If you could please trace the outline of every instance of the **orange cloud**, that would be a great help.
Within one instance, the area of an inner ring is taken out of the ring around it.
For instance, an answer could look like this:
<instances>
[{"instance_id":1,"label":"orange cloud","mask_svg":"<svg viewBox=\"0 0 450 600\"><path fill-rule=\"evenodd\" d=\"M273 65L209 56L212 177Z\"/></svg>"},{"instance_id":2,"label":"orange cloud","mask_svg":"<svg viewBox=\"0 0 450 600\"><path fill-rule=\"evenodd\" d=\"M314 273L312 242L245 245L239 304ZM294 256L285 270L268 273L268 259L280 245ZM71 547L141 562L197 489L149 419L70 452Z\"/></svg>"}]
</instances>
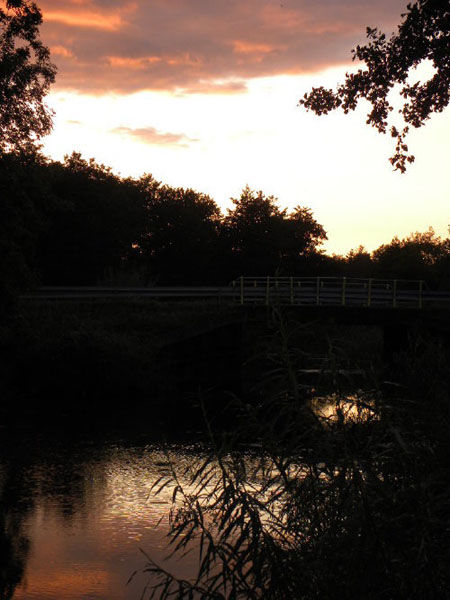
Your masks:
<instances>
[{"instance_id":1,"label":"orange cloud","mask_svg":"<svg viewBox=\"0 0 450 600\"><path fill-rule=\"evenodd\" d=\"M181 88L177 90L179 95L192 94L211 94L232 95L242 93L247 91L247 87L245 81L214 81L209 80L205 81L200 81L187 87Z\"/></svg>"},{"instance_id":2,"label":"orange cloud","mask_svg":"<svg viewBox=\"0 0 450 600\"><path fill-rule=\"evenodd\" d=\"M126 68L136 70L146 69L149 65L161 62L161 58L157 56L150 56L146 57L134 58L115 56L111 56L106 58L112 67Z\"/></svg>"},{"instance_id":3,"label":"orange cloud","mask_svg":"<svg viewBox=\"0 0 450 600\"><path fill-rule=\"evenodd\" d=\"M253 43L248 41L242 40L234 40L233 43L233 49L235 53L242 54L266 54L271 52L275 50L276 48L267 44L261 43Z\"/></svg>"},{"instance_id":4,"label":"orange cloud","mask_svg":"<svg viewBox=\"0 0 450 600\"><path fill-rule=\"evenodd\" d=\"M91 12L74 12L74 13L59 11L47 11L43 12L44 20L56 22L75 27L83 27L113 31L118 30L123 24L122 18L118 15L114 14L107 15Z\"/></svg>"},{"instance_id":5,"label":"orange cloud","mask_svg":"<svg viewBox=\"0 0 450 600\"><path fill-rule=\"evenodd\" d=\"M263 62L265 58L276 50L276 47L265 43L257 43L241 40L235 40L232 44L234 53L238 56L238 64L242 64L254 62L259 63Z\"/></svg>"},{"instance_id":6,"label":"orange cloud","mask_svg":"<svg viewBox=\"0 0 450 600\"><path fill-rule=\"evenodd\" d=\"M61 56L65 58L74 58L74 55L72 51L61 45L55 45L57 46L52 46L51 45L50 50L52 54L57 56Z\"/></svg>"},{"instance_id":7,"label":"orange cloud","mask_svg":"<svg viewBox=\"0 0 450 600\"><path fill-rule=\"evenodd\" d=\"M178 66L191 66L196 67L202 64L202 58L198 57L192 55L188 52L182 54L173 56L166 59L166 63L169 65Z\"/></svg>"}]
</instances>

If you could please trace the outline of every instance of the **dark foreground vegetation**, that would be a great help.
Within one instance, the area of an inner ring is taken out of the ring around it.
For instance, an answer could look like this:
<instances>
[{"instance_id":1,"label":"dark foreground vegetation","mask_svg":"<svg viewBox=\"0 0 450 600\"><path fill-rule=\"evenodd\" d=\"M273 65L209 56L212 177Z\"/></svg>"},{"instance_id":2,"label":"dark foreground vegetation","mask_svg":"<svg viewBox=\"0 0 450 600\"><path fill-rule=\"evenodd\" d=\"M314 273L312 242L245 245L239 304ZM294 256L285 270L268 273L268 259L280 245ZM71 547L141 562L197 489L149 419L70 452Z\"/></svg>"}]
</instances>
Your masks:
<instances>
[{"instance_id":1,"label":"dark foreground vegetation","mask_svg":"<svg viewBox=\"0 0 450 600\"><path fill-rule=\"evenodd\" d=\"M212 301L162 302L145 300L52 302L37 303L23 300L17 305L14 315L0 323L0 375L1 413L3 418L46 423L70 428L75 419L78 427L87 421L97 424L110 420L145 418L149 426L162 422L163 429L184 430L188 424L198 429L203 417L198 407L198 390L211 390L212 405L220 412L232 393L258 402L260 393L255 386L270 364L272 326L266 320L265 309L259 314L244 315L237 305ZM382 370L382 333L376 327L342 326L324 320L307 327L302 337L307 367L322 370L335 360L329 352L330 343L340 349L339 366L345 369L372 368Z\"/></svg>"},{"instance_id":2,"label":"dark foreground vegetation","mask_svg":"<svg viewBox=\"0 0 450 600\"><path fill-rule=\"evenodd\" d=\"M0 277L3 302L11 301L24 289L38 285L187 285L226 284L240 275L346 276L424 279L433 287L448 287L450 283L450 239L441 239L431 230L413 234L402 240L396 238L369 254L362 246L344 256L328 256L319 248L327 236L325 230L314 218L310 209L299 206L290 212L280 208L276 198L245 188L239 198L233 200L233 208L224 216L212 198L189 189L173 188L145 175L138 179L122 178L93 160L87 161L75 152L62 163L52 161L35 152L0 153L0 220L2 227L0 238Z\"/></svg>"},{"instance_id":3,"label":"dark foreground vegetation","mask_svg":"<svg viewBox=\"0 0 450 600\"><path fill-rule=\"evenodd\" d=\"M363 384L355 385L351 393L340 385L333 368L327 377L330 388L309 386L301 370L308 357L303 340L308 330L275 315L277 327L269 349L272 365L260 382L259 403L232 402L238 416L225 435L215 413L205 404L204 417L209 440L209 452L182 472L174 462L171 471L152 486L156 495L169 488L173 492L169 549L181 557L187 550L198 554L198 572L191 579L179 578L153 561L150 548L145 569L149 586L143 597L167 598L309 600L353 600L360 597L369 600L438 600L448 597L450 548L450 452L448 430L450 424L449 355L444 346L425 336L412 337L410 347L397 356L390 372L395 381L388 382L366 369ZM334 347L335 365L339 366L340 350Z\"/></svg>"},{"instance_id":4,"label":"dark foreground vegetation","mask_svg":"<svg viewBox=\"0 0 450 600\"><path fill-rule=\"evenodd\" d=\"M180 580L151 563L152 549L144 576L150 578L149 598L155 584L155 598L254 599L440 599L446 597L449 584L449 489L450 361L445 342L417 330L387 368L380 359L380 335L375 328L338 327L328 323L300 323L275 309L269 311L266 330L247 351L247 393L230 393L223 383L213 390L182 390L173 386L179 371L157 371L162 347L232 316L236 308L205 303L162 305L138 302L116 303L19 303L15 318L2 327L2 424L15 431L12 412L24 427L29 421L42 434L48 424L66 440L90 427L94 431L135 418L142 432L158 431L171 437L190 428L189 440L206 440L204 457L197 463L193 460L187 473L179 473L177 465L153 486L156 494L162 485L173 487L171 549L202 548L198 573L190 581ZM13 547L20 537L5 523L6 540ZM324 358L318 373L312 376L307 371L316 357ZM155 393L163 380L167 386L158 399ZM4 555L15 557L19 552L5 549Z\"/></svg>"},{"instance_id":5,"label":"dark foreground vegetation","mask_svg":"<svg viewBox=\"0 0 450 600\"><path fill-rule=\"evenodd\" d=\"M222 380L220 387L187 390L175 385L182 370L159 369L162 360L174 358L161 353L162 349L233 316L234 307L204 303L161 305L146 302L103 303L19 303L14 319L2 326L2 423L13 432L17 421L60 430L66 437L90 427L93 431L135 419L143 429L173 436L190 428L194 441L206 440L206 452L197 464L193 459L188 473L179 473L177 466L153 487L156 494L162 486L173 486L171 549L202 549L197 577L181 581L151 562L151 548L145 575L150 577L149 595L156 584L155 598L258 599L435 599L446 598L449 583L449 491L450 359L444 341L417 330L388 366L380 358L380 335L375 328L338 327L328 323L302 323L275 309L269 311L266 329L247 350L245 378L247 393L231 393ZM192 345L187 359L190 371L201 348ZM316 375L306 372L317 357L324 359Z\"/></svg>"},{"instance_id":6,"label":"dark foreground vegetation","mask_svg":"<svg viewBox=\"0 0 450 600\"><path fill-rule=\"evenodd\" d=\"M3 419L36 422L67 428L93 425L94 429L104 422L146 417L150 429L160 420L164 412L166 419L171 414L171 425L175 430L185 411L186 393L196 391L201 384L200 379L190 389L185 385L178 356L182 351L187 363L185 370L189 372L189 358L201 364L202 352L191 343L189 353L185 354L183 345L178 353L177 343L219 324L229 317L229 310L205 303L178 303L167 305L149 302L104 302L22 304L17 305L15 315L0 324L0 351L3 357L0 367L1 414ZM165 353L163 348L172 346L176 349L174 353ZM171 412L173 403L179 407Z\"/></svg>"}]
</instances>

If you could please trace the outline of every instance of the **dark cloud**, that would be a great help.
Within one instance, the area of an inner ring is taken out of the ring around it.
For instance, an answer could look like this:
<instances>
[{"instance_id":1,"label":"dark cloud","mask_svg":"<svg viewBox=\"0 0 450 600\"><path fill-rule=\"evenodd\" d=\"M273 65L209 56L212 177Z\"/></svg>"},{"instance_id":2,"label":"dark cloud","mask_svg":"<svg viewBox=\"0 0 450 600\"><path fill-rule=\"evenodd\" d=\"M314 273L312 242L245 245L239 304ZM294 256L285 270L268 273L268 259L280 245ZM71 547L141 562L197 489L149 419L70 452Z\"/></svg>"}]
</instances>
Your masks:
<instances>
[{"instance_id":1,"label":"dark cloud","mask_svg":"<svg viewBox=\"0 0 450 600\"><path fill-rule=\"evenodd\" d=\"M146 144L155 145L167 145L172 146L187 147L189 143L195 142L197 140L190 138L183 134L179 134L167 132L161 132L152 127L140 128L135 129L122 126L123 127L118 127L111 130L112 133L124 135Z\"/></svg>"},{"instance_id":2,"label":"dark cloud","mask_svg":"<svg viewBox=\"0 0 450 600\"><path fill-rule=\"evenodd\" d=\"M40 0L44 15L43 38L53 50L53 57L59 68L57 87L93 93L117 92L126 93L141 90L176 90L188 92L233 93L245 90L245 80L252 77L309 72L350 61L350 48L364 39L365 27L378 25L390 33L395 27L405 6L404 0L260 0L151 0Z\"/></svg>"}]
</instances>

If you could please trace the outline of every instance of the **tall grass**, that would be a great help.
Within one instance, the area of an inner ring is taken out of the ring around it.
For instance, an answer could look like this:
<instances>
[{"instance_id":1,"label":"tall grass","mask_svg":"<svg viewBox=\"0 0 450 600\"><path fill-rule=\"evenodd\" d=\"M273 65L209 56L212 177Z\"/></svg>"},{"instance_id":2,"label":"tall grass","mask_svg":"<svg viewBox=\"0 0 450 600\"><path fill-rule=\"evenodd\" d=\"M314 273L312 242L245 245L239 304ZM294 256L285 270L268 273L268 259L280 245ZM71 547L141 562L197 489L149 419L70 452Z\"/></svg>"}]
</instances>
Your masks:
<instances>
[{"instance_id":1,"label":"tall grass","mask_svg":"<svg viewBox=\"0 0 450 600\"><path fill-rule=\"evenodd\" d=\"M157 481L152 488L156 496L169 486L172 490L171 526L168 541L170 551L179 557L190 551L198 554L198 569L191 579L180 578L149 558L143 572L149 577L143 598L264 599L279 600L308 599L442 599L449 596L449 456L445 446L448 417L442 385L436 387L435 378L448 379L448 353L431 339L411 348L397 363L398 385L388 394L370 378L370 388L354 390L350 395L337 389L328 399L328 411L317 410L317 391L304 384L301 374L306 358L302 345L302 328L293 326L274 310L275 331L265 377L255 404L233 403L239 417L233 430L218 436L204 411L211 446L208 456L190 465L185 473L178 473L174 463L170 474ZM430 389L428 396L411 386L420 364L427 365L426 378L420 389ZM334 348L330 345L330 365L340 363Z\"/></svg>"}]
</instances>

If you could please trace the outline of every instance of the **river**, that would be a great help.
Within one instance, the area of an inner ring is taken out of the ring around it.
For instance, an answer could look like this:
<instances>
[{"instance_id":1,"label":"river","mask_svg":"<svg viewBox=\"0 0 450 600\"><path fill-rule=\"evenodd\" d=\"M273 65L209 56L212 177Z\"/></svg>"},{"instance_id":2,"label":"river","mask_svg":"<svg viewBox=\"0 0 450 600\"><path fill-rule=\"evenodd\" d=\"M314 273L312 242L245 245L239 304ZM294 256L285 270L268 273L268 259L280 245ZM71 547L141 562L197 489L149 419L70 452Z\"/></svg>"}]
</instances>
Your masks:
<instances>
[{"instance_id":1,"label":"river","mask_svg":"<svg viewBox=\"0 0 450 600\"><path fill-rule=\"evenodd\" d=\"M51 434L32 434L5 440L0 469L0 482L2 510L0 525L0 549L3 567L0 571L0 597L18 600L126 600L139 598L147 579L146 575L138 573L128 585L130 574L145 567L146 559L141 550L162 563L167 554L166 536L171 498L169 492L155 497L150 492L151 485L168 470L167 459L158 442L143 435L131 442L129 437L121 439L103 439L98 436L85 436L80 440L66 439L60 435L52 440ZM200 451L199 446L177 443L170 445L171 458L180 467ZM182 561L173 559L164 564L183 577L193 570L193 559L188 557Z\"/></svg>"},{"instance_id":2,"label":"river","mask_svg":"<svg viewBox=\"0 0 450 600\"><path fill-rule=\"evenodd\" d=\"M128 600L140 598L149 577L143 570L148 562L145 554L180 578L189 578L198 570L198 560L196 551L180 560L178 556L168 559L169 512L172 506L172 490L169 486L156 496L151 486L160 479L170 477L172 466L176 469L185 490L189 491L190 476L182 477L206 452L195 431L188 432L187 441L162 441L164 436L155 428L147 430L143 419L132 427L116 425L115 429L100 433L102 427L91 424L90 429L78 431L71 421L44 429L29 422L26 428L2 427L0 439L0 559L0 598L10 600ZM333 419L336 406L327 399L316 402L315 411L326 419ZM342 404L347 419L365 417L365 413L357 413L354 405L349 402ZM238 452L249 468L253 463L250 454Z\"/></svg>"}]
</instances>

